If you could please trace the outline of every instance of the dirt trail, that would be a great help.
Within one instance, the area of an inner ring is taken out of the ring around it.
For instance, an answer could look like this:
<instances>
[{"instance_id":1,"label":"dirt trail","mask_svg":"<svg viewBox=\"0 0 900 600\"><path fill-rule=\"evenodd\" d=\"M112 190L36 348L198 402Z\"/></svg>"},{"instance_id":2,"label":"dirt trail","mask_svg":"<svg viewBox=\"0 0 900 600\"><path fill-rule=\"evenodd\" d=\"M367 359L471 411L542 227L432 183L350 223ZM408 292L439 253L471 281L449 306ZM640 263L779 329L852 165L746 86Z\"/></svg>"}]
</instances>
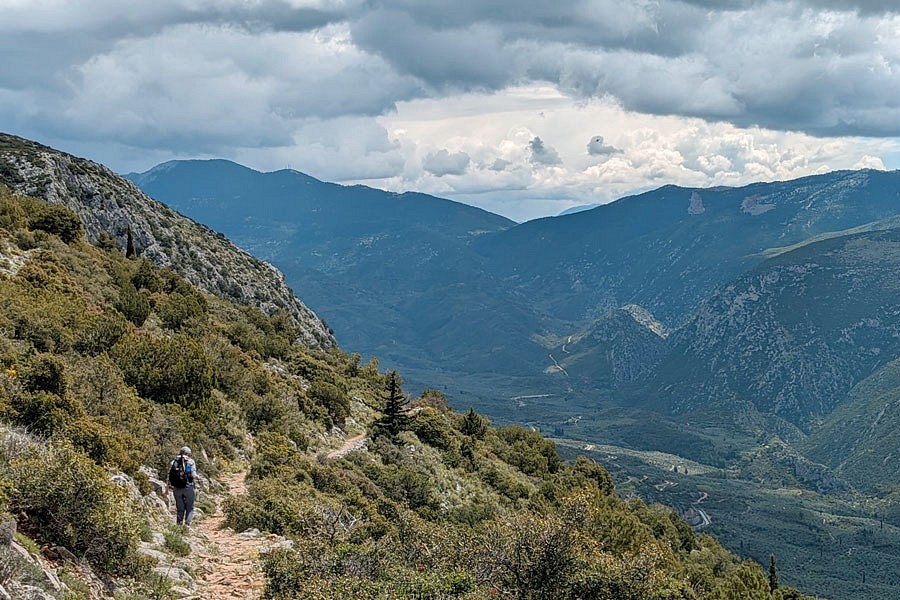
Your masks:
<instances>
[{"instance_id":1,"label":"dirt trail","mask_svg":"<svg viewBox=\"0 0 900 600\"><path fill-rule=\"evenodd\" d=\"M273 539L269 536L251 536L239 534L229 528L223 528L224 515L219 501L216 514L203 516L192 524L191 533L203 540L208 552L194 554L198 561L198 572L202 574L197 587L197 598L213 600L257 600L261 598L264 585L264 577L258 566L259 553L262 548L272 545ZM226 476L222 481L229 491L227 495L238 496L246 493L245 472Z\"/></svg>"},{"instance_id":2,"label":"dirt trail","mask_svg":"<svg viewBox=\"0 0 900 600\"><path fill-rule=\"evenodd\" d=\"M360 434L347 439L341 447L327 454L329 459L334 459L342 457L349 453L362 447L366 441L366 434Z\"/></svg>"},{"instance_id":3,"label":"dirt trail","mask_svg":"<svg viewBox=\"0 0 900 600\"><path fill-rule=\"evenodd\" d=\"M238 533L229 528L224 528L225 519L221 504L225 497L244 495L247 491L244 471L223 477L221 482L229 492L218 499L216 512L211 515L205 515L192 523L190 536L200 541L204 550L193 553L199 577L194 597L198 600L261 600L265 579L259 567L259 556L261 551L279 543L283 539L273 535L252 535ZM328 454L328 458L338 458L363 446L367 440L365 434L360 434L346 440L342 446Z\"/></svg>"}]
</instances>

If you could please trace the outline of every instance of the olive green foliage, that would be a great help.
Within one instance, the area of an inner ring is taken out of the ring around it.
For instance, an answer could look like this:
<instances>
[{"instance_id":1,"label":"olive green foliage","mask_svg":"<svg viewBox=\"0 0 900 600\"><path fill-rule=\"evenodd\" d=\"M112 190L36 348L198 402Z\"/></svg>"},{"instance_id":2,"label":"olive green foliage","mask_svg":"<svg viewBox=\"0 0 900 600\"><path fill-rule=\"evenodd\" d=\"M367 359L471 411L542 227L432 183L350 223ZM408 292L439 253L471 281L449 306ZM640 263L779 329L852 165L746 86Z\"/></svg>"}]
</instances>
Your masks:
<instances>
[{"instance_id":1,"label":"olive green foliage","mask_svg":"<svg viewBox=\"0 0 900 600\"><path fill-rule=\"evenodd\" d=\"M326 409L330 419L333 424L339 427L343 427L350 412L350 405L348 396L346 391L342 390L337 386L327 381L315 381L310 387L307 394L312 400Z\"/></svg>"},{"instance_id":2,"label":"olive green foliage","mask_svg":"<svg viewBox=\"0 0 900 600\"><path fill-rule=\"evenodd\" d=\"M128 321L139 327L143 325L149 316L151 310L151 306L149 298L147 294L140 291L130 282L125 282L119 291L119 296L114 306Z\"/></svg>"},{"instance_id":3,"label":"olive green foliage","mask_svg":"<svg viewBox=\"0 0 900 600\"><path fill-rule=\"evenodd\" d=\"M556 472L560 466L561 462L554 445L551 441L544 438L539 432L528 430L519 426L513 425L497 430L493 445L495 451L508 462L514 465L527 474L538 476Z\"/></svg>"},{"instance_id":4,"label":"olive green foliage","mask_svg":"<svg viewBox=\"0 0 900 600\"><path fill-rule=\"evenodd\" d=\"M140 334L129 334L122 339L111 349L111 355L128 383L134 386L141 396L159 403L176 403L188 408L209 408L213 383L212 365L202 346L195 339L182 335L163 337Z\"/></svg>"},{"instance_id":5,"label":"olive green foliage","mask_svg":"<svg viewBox=\"0 0 900 600\"><path fill-rule=\"evenodd\" d=\"M32 229L44 231L57 236L65 243L71 243L77 240L82 234L82 223L76 214L64 207L56 205L42 205L28 217L28 226Z\"/></svg>"},{"instance_id":6,"label":"olive green foliage","mask_svg":"<svg viewBox=\"0 0 900 600\"><path fill-rule=\"evenodd\" d=\"M30 229L45 232L56 236L65 243L72 243L79 239L83 230L81 221L77 215L64 207L57 205L51 205L36 199L13 195L7 187L0 184L0 227L10 230Z\"/></svg>"},{"instance_id":7,"label":"olive green foliage","mask_svg":"<svg viewBox=\"0 0 900 600\"><path fill-rule=\"evenodd\" d=\"M106 471L68 444L53 444L47 450L33 452L12 462L8 476L14 487L9 499L10 509L29 515L28 527L39 537L51 543L63 546L108 572L132 575L140 562L136 554L139 530L139 516L127 500L124 491L108 480Z\"/></svg>"},{"instance_id":8,"label":"olive green foliage","mask_svg":"<svg viewBox=\"0 0 900 600\"><path fill-rule=\"evenodd\" d=\"M170 552L176 556L184 557L190 555L190 546L183 536L183 532L179 526L172 526L163 532L164 540L164 547Z\"/></svg>"},{"instance_id":9,"label":"olive green foliage","mask_svg":"<svg viewBox=\"0 0 900 600\"><path fill-rule=\"evenodd\" d=\"M411 421L410 428L421 441L431 446L445 451L458 450L459 446L452 423L447 415L439 412L432 407L420 408Z\"/></svg>"}]
</instances>

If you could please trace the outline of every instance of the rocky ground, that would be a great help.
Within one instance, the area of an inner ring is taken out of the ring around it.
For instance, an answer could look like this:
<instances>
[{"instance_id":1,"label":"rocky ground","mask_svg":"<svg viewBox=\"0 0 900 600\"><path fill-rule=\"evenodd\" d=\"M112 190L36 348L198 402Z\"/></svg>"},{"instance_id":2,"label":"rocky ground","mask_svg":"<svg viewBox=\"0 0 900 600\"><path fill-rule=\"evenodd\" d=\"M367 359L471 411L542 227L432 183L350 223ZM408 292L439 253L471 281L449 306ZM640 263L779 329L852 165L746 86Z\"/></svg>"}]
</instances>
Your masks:
<instances>
[{"instance_id":1,"label":"rocky ground","mask_svg":"<svg viewBox=\"0 0 900 600\"><path fill-rule=\"evenodd\" d=\"M165 501L163 494L163 483L149 472L153 492L144 496L140 493L131 479L122 475L113 478L145 506L153 525L146 541L142 542L139 551L157 563L149 575L139 584L127 584L100 577L63 547L39 547L23 536L16 536L16 521L11 518L0 522L0 600L57 600L61 598L86 598L95 599L118 598L152 598L162 600L256 600L261 599L265 581L259 566L259 556L270 549L291 544L285 539L252 530L240 533L224 526L224 515L220 508L227 497L246 493L244 471L226 475L213 484L204 479L200 485L198 506L191 528L175 526L174 500Z\"/></svg>"}]
</instances>

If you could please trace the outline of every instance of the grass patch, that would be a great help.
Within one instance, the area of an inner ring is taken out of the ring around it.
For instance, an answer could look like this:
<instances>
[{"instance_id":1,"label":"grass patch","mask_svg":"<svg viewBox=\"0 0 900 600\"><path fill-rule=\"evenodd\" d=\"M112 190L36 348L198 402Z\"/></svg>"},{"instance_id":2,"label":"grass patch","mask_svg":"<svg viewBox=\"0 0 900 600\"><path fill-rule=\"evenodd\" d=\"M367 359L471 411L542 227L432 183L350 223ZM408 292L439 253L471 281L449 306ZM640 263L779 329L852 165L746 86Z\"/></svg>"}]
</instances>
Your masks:
<instances>
[{"instance_id":1,"label":"grass patch","mask_svg":"<svg viewBox=\"0 0 900 600\"><path fill-rule=\"evenodd\" d=\"M185 528L181 526L169 527L163 534L164 538L164 547L169 551L176 556L183 557L188 556L191 550L189 545L185 540L183 536Z\"/></svg>"}]
</instances>

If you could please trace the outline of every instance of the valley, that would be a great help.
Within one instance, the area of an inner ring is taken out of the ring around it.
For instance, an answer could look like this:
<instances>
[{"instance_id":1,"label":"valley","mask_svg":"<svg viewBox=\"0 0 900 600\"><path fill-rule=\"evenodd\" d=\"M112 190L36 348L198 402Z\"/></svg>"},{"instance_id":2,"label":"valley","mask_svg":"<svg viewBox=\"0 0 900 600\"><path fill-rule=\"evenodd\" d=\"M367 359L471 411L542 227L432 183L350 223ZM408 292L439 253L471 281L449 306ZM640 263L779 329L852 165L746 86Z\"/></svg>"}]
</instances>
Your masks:
<instances>
[{"instance_id":1,"label":"valley","mask_svg":"<svg viewBox=\"0 0 900 600\"><path fill-rule=\"evenodd\" d=\"M766 473L756 472L751 478L746 467L716 467L669 454L590 444L576 440L555 438L562 456L572 458L578 454L587 454L605 466L614 477L620 493L637 496L648 502L659 502L677 508L697 531L714 536L738 554L765 565L774 552L786 583L828 598L890 598L900 583L894 567L900 556L900 528L883 520L884 501L851 491L822 494L791 481L792 476L776 465L766 464Z\"/></svg>"}]
</instances>

